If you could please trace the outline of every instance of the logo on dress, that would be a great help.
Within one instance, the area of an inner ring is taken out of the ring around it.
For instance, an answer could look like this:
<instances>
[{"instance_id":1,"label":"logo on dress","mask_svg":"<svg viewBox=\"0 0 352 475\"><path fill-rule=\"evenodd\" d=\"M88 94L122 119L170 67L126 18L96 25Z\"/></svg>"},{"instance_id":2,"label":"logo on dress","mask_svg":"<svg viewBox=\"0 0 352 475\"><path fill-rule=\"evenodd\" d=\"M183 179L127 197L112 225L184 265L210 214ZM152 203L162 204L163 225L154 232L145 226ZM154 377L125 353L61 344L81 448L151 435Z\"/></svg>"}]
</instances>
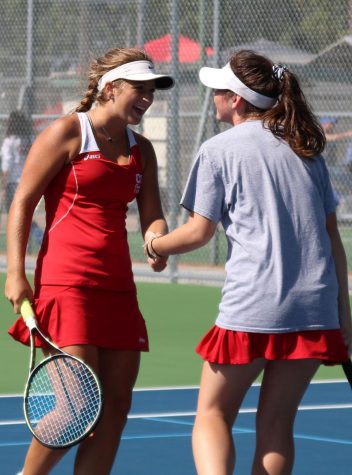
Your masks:
<instances>
[{"instance_id":1,"label":"logo on dress","mask_svg":"<svg viewBox=\"0 0 352 475\"><path fill-rule=\"evenodd\" d=\"M84 160L98 159L102 156L101 155L100 153L87 153L87 154L84 158Z\"/></svg>"},{"instance_id":2,"label":"logo on dress","mask_svg":"<svg viewBox=\"0 0 352 475\"><path fill-rule=\"evenodd\" d=\"M135 194L138 194L140 190L142 183L142 174L136 173L135 180L136 178L134 190Z\"/></svg>"}]
</instances>

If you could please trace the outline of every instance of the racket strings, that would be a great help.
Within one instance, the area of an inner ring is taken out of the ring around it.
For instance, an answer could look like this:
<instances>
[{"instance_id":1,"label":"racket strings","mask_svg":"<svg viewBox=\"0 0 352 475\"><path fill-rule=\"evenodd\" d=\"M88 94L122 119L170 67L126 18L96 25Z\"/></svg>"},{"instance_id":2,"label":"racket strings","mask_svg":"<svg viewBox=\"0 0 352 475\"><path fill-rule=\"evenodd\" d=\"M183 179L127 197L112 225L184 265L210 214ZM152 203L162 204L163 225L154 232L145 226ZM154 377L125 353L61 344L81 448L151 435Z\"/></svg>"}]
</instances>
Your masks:
<instances>
[{"instance_id":1,"label":"racket strings","mask_svg":"<svg viewBox=\"0 0 352 475\"><path fill-rule=\"evenodd\" d=\"M82 438L95 424L99 416L101 405L101 395L99 386L92 372L81 362L65 355L61 355L47 360L38 367L32 375L28 384L25 406L28 421L35 436L43 443L50 446L67 446Z\"/></svg>"}]
</instances>

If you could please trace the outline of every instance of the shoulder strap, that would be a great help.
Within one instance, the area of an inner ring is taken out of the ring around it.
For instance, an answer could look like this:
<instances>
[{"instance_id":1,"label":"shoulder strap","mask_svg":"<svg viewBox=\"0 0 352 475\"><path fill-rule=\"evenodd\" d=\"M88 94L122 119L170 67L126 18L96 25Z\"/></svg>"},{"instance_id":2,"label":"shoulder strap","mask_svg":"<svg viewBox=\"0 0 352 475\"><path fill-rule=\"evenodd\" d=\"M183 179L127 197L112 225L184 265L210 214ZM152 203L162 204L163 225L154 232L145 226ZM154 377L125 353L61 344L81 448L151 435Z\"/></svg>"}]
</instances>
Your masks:
<instances>
[{"instance_id":1,"label":"shoulder strap","mask_svg":"<svg viewBox=\"0 0 352 475\"><path fill-rule=\"evenodd\" d=\"M95 136L93 128L91 126L88 113L77 113L80 122L81 130L81 149L79 153L83 153L93 151L97 151L99 150Z\"/></svg>"},{"instance_id":2,"label":"shoulder strap","mask_svg":"<svg viewBox=\"0 0 352 475\"><path fill-rule=\"evenodd\" d=\"M130 149L136 145L137 145L137 142L135 136L133 132L130 128L127 127L126 132L127 130L127 136L129 143L129 147Z\"/></svg>"}]
</instances>

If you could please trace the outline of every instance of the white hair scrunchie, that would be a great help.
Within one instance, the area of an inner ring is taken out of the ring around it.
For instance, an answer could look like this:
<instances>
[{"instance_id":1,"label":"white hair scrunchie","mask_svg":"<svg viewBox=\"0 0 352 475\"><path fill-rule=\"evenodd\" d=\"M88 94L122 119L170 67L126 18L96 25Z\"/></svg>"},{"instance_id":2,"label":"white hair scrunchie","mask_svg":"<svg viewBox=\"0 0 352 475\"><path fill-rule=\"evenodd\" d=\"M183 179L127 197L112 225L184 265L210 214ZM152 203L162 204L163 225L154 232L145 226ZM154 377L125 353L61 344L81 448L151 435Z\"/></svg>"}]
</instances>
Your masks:
<instances>
[{"instance_id":1,"label":"white hair scrunchie","mask_svg":"<svg viewBox=\"0 0 352 475\"><path fill-rule=\"evenodd\" d=\"M285 72L289 71L287 67L288 66L286 66L279 64L274 64L272 68L272 73L274 78L279 81L283 80L283 76Z\"/></svg>"}]
</instances>

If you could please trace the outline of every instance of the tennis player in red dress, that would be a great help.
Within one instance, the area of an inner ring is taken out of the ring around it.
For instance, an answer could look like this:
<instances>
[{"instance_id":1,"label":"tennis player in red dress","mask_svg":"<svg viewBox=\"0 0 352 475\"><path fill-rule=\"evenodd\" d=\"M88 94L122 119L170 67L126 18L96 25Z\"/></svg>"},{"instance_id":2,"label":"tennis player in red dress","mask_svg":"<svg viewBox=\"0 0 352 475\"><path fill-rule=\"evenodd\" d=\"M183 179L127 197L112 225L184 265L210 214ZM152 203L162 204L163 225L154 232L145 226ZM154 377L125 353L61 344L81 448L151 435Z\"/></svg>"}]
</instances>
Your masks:
<instances>
[{"instance_id":1,"label":"tennis player in red dress","mask_svg":"<svg viewBox=\"0 0 352 475\"><path fill-rule=\"evenodd\" d=\"M142 233L145 238L164 234L167 230L159 195L156 158L152 145L147 139L131 130L128 125L137 125L152 103L155 90L172 88L173 80L170 76L156 74L153 64L143 51L135 49L112 49L92 63L87 91L75 113L56 120L38 136L28 155L20 183L10 211L8 225L8 272L5 289L5 294L18 314L22 300L27 297L33 302L40 328L60 347L88 363L99 375L104 395L104 413L93 436L80 443L75 462L75 474L106 474L110 473L131 402L132 390L138 373L141 351L148 351L148 337L145 322L139 310L127 239L126 218L129 203L136 198L139 212ZM45 198L46 228L36 267L34 293L27 279L25 271L25 253L33 212L42 194ZM23 471L24 475L40 475L49 473L65 452L46 448L33 439L27 455ZM28 331L20 316L9 331L12 337L26 345L29 341ZM156 261L149 260L156 272L165 269L167 258L162 258ZM42 342L37 340L36 345L43 346Z\"/></svg>"}]
</instances>

